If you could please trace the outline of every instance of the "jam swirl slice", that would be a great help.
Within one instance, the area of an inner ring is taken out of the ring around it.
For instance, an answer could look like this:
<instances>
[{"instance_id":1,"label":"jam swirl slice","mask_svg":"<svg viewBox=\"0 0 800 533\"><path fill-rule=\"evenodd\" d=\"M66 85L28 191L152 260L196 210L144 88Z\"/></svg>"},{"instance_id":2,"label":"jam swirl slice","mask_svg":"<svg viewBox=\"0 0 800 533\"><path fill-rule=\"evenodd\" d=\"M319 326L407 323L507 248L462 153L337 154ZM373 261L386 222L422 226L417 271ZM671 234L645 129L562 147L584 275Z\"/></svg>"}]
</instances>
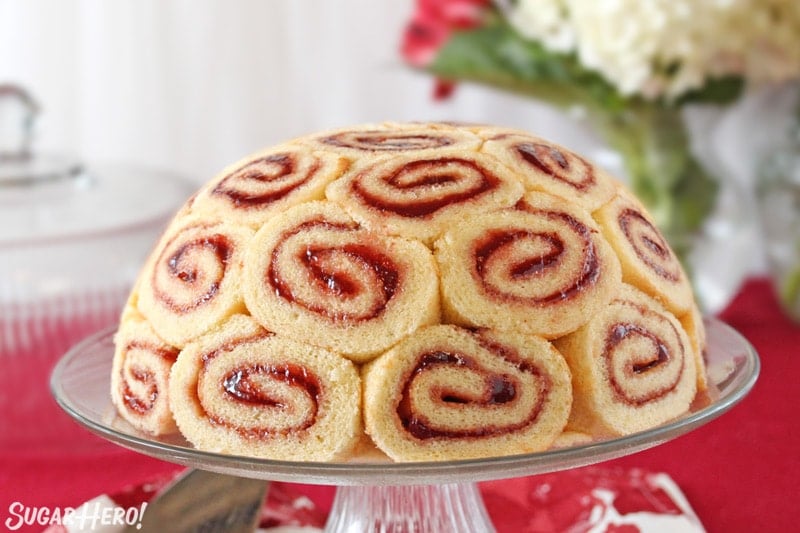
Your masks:
<instances>
[{"instance_id":1,"label":"jam swirl slice","mask_svg":"<svg viewBox=\"0 0 800 533\"><path fill-rule=\"evenodd\" d=\"M548 342L538 337L484 330L476 332L448 325L425 327L370 364L365 371L365 420L367 431L379 447L395 460L417 460L421 458L452 459L486 455L501 455L546 449L561 432L566 422L571 401L570 375L564 360Z\"/></svg>"},{"instance_id":2,"label":"jam swirl slice","mask_svg":"<svg viewBox=\"0 0 800 533\"><path fill-rule=\"evenodd\" d=\"M607 243L600 238L596 225L588 214L577 208L565 206L559 198L541 193L530 193L515 208L479 216L447 234L436 243L436 257L442 272L445 316L452 322L464 325L519 330L553 339L575 330L611 299L614 290L620 283L619 263Z\"/></svg>"},{"instance_id":3,"label":"jam swirl slice","mask_svg":"<svg viewBox=\"0 0 800 533\"><path fill-rule=\"evenodd\" d=\"M335 154L320 152L315 153L305 148L290 145L255 155L238 163L224 172L198 193L191 206L192 211L242 223L257 228L275 214L293 205L323 197L325 186L344 172L349 162L344 158Z\"/></svg>"},{"instance_id":4,"label":"jam swirl slice","mask_svg":"<svg viewBox=\"0 0 800 533\"><path fill-rule=\"evenodd\" d=\"M330 460L354 446L361 429L359 403L360 379L353 364L339 355L323 349L305 345L264 331L247 315L236 315L213 333L202 337L182 351L175 365L170 383L175 420L184 436L197 447L235 454L286 460Z\"/></svg>"},{"instance_id":5,"label":"jam swirl slice","mask_svg":"<svg viewBox=\"0 0 800 533\"><path fill-rule=\"evenodd\" d=\"M576 404L570 425L577 429L601 428L605 432L622 435L652 427L687 411L695 395L697 384L695 363L690 342L677 319L657 302L639 290L623 284L615 298L583 328L554 342L574 371L584 378L574 383L576 396L582 399Z\"/></svg>"},{"instance_id":6,"label":"jam swirl slice","mask_svg":"<svg viewBox=\"0 0 800 533\"><path fill-rule=\"evenodd\" d=\"M115 350L113 362L111 394L113 402L122 416L139 430L155 435L168 434L177 431L169 406L168 395L168 383L170 370L178 355L178 349L164 343L141 316L128 310L129 319L122 323L115 338Z\"/></svg>"},{"instance_id":7,"label":"jam swirl slice","mask_svg":"<svg viewBox=\"0 0 800 533\"><path fill-rule=\"evenodd\" d=\"M148 319L158 334L170 344L180 347L219 323L242 306L242 297L238 286L243 254L252 235L251 230L228 223L205 223L190 216L178 221L166 234L144 271L141 281L138 308Z\"/></svg>"},{"instance_id":8,"label":"jam swirl slice","mask_svg":"<svg viewBox=\"0 0 800 533\"><path fill-rule=\"evenodd\" d=\"M573 152L541 139L520 132L492 129L488 134L489 140L482 146L482 151L494 155L509 167L517 169L528 190L536 190L556 194L579 204L592 212L613 198L615 191L614 181L601 170Z\"/></svg>"},{"instance_id":9,"label":"jam swirl slice","mask_svg":"<svg viewBox=\"0 0 800 533\"><path fill-rule=\"evenodd\" d=\"M366 154L389 154L396 155L409 152L418 152L448 148L466 151L477 149L481 142L480 138L465 129L454 128L444 124L439 126L433 125L388 123L364 127L350 128L328 132L314 138L316 144L324 149L340 152L352 157L362 157Z\"/></svg>"},{"instance_id":10,"label":"jam swirl slice","mask_svg":"<svg viewBox=\"0 0 800 533\"><path fill-rule=\"evenodd\" d=\"M522 195L522 185L510 176L508 170L491 157L443 151L421 157L409 155L389 158L363 169L355 170L330 185L326 191L327 197L342 204L360 222L368 228L430 242L460 219L467 211L478 212L512 206Z\"/></svg>"},{"instance_id":11,"label":"jam swirl slice","mask_svg":"<svg viewBox=\"0 0 800 533\"><path fill-rule=\"evenodd\" d=\"M642 205L628 193L620 191L615 199L595 213L595 217L600 225L604 235L616 252L622 265L623 280L658 298L677 316L681 316L690 311L693 301L692 288L676 255Z\"/></svg>"},{"instance_id":12,"label":"jam swirl slice","mask_svg":"<svg viewBox=\"0 0 800 533\"><path fill-rule=\"evenodd\" d=\"M357 361L369 359L418 327L439 319L439 301L437 272L430 250L418 242L378 235L365 230L335 204L318 202L296 207L266 224L255 236L244 268L245 300L252 315L267 329L306 339L313 344L335 350Z\"/></svg>"}]
</instances>

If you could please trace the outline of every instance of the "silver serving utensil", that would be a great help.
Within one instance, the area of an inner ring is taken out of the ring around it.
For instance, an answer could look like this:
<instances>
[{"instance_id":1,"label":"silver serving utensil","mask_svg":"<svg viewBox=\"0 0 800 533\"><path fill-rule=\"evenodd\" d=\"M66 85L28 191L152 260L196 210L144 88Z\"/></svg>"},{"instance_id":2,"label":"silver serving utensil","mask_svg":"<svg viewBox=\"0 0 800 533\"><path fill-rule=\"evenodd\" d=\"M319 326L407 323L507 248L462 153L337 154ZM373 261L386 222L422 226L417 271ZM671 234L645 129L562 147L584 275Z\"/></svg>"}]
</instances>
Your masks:
<instances>
[{"instance_id":1,"label":"silver serving utensil","mask_svg":"<svg viewBox=\"0 0 800 533\"><path fill-rule=\"evenodd\" d=\"M172 533L252 533L257 527L261 508L269 485L268 481L250 479L215 473L202 470L187 470L151 500L144 511L142 519L139 524L131 525L126 528L125 533L146 533L170 531Z\"/></svg>"}]
</instances>

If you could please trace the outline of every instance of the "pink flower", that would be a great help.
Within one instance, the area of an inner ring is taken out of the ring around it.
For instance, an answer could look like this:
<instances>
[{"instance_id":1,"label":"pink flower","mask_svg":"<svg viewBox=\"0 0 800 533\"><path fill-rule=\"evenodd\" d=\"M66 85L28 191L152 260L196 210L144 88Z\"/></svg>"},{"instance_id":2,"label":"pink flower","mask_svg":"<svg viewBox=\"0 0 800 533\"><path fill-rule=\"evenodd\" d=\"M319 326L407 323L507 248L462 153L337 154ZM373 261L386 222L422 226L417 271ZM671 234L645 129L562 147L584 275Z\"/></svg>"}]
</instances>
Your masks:
<instances>
[{"instance_id":1,"label":"pink flower","mask_svg":"<svg viewBox=\"0 0 800 533\"><path fill-rule=\"evenodd\" d=\"M439 50L446 42L453 31L473 28L481 24L483 13L490 4L490 0L417 0L417 9L405 30L401 47L401 54L409 64L418 67L426 67L434 60Z\"/></svg>"}]
</instances>

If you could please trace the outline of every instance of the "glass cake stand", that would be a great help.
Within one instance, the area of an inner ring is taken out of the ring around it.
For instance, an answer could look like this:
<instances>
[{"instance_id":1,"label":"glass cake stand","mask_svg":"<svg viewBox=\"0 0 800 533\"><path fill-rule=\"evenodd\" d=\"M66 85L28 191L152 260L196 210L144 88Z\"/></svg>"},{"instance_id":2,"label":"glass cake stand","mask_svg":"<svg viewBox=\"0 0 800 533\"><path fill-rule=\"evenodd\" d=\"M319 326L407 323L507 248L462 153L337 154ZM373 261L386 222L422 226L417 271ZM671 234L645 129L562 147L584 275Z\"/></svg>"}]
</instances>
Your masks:
<instances>
[{"instance_id":1,"label":"glass cake stand","mask_svg":"<svg viewBox=\"0 0 800 533\"><path fill-rule=\"evenodd\" d=\"M540 474L579 467L624 456L656 446L709 422L735 405L751 390L758 376L760 365L756 352L746 339L730 327L715 319L706 319L708 338L708 369L711 394L694 404L690 412L669 423L635 434L573 447L529 454L460 461L395 463L375 450L365 450L350 461L337 463L290 462L228 455L197 450L180 436L155 437L139 432L117 415L110 399L110 378L113 350L113 330L101 331L78 344L59 361L51 375L51 389L59 405L78 422L95 433L122 446L153 457L191 467L239 477L310 484L337 485L337 492L326 531L482 531L494 531L475 483L483 481Z\"/></svg>"}]
</instances>

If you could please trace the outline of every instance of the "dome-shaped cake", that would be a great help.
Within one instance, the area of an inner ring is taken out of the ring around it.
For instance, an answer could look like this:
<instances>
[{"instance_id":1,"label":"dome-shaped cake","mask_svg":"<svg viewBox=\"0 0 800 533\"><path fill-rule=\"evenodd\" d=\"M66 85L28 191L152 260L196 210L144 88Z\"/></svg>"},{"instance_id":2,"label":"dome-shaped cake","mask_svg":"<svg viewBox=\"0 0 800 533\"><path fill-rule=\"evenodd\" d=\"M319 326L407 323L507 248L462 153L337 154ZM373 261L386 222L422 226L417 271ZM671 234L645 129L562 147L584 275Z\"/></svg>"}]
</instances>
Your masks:
<instances>
[{"instance_id":1,"label":"dome-shaped cake","mask_svg":"<svg viewBox=\"0 0 800 533\"><path fill-rule=\"evenodd\" d=\"M703 358L703 324L684 271L641 203L622 185L577 154L522 131L474 125L387 123L354 127L302 137L255 154L231 166L198 191L176 215L146 263L131 294L116 334L111 396L121 416L137 428L155 435L179 431L198 449L286 460L323 461L348 459L360 445L370 442L395 461L447 460L533 452L646 429L686 413L698 390L706 388Z\"/></svg>"}]
</instances>

